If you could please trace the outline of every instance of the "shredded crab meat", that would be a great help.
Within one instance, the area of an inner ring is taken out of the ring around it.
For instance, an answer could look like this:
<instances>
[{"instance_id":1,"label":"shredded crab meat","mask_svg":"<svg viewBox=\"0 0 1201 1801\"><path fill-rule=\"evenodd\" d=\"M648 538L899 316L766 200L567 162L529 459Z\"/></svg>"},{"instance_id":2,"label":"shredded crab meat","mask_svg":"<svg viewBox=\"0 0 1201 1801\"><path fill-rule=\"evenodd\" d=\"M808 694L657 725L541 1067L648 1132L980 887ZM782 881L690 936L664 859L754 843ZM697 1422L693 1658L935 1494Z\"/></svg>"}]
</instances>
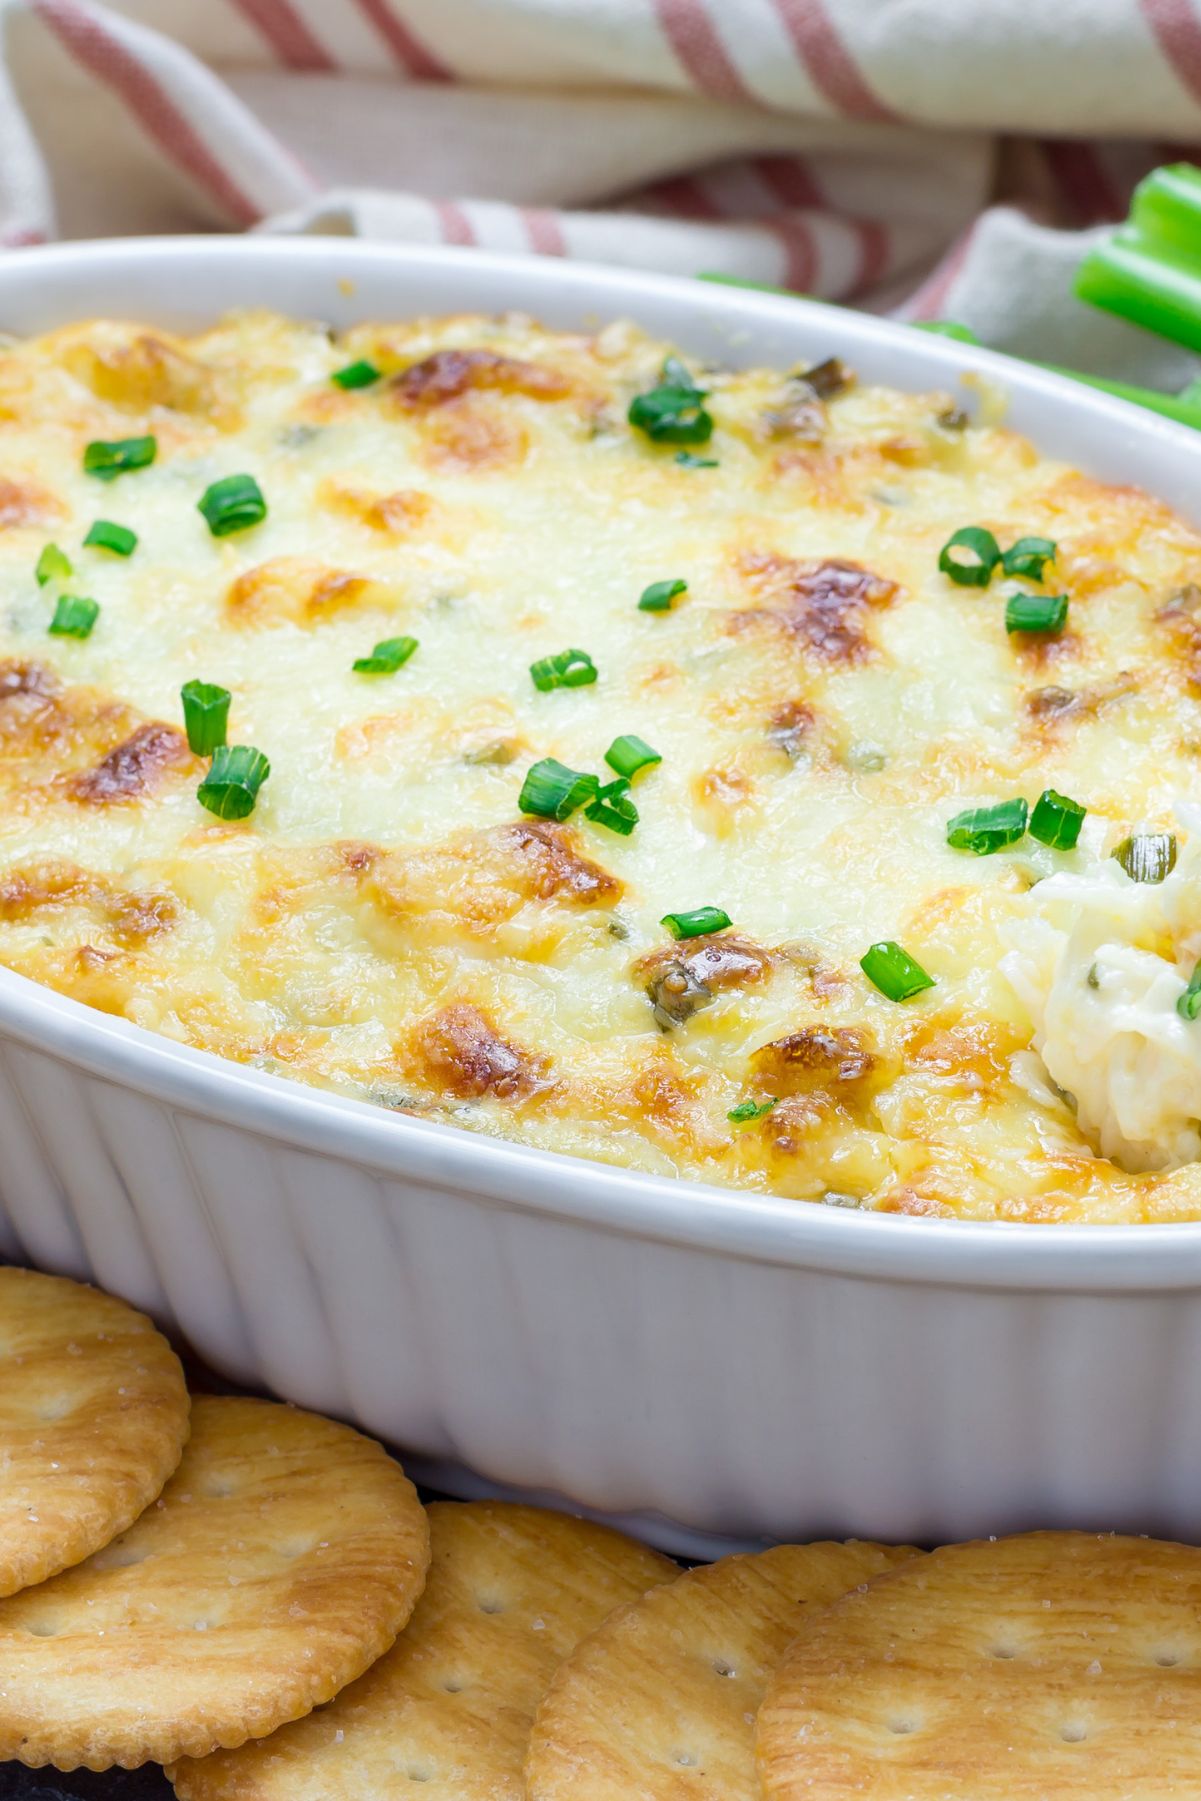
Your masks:
<instances>
[{"instance_id":1,"label":"shredded crab meat","mask_svg":"<svg viewBox=\"0 0 1201 1801\"><path fill-rule=\"evenodd\" d=\"M1025 916L1010 929L1010 947L1000 966L1029 1014L1034 1028L1033 1044L1047 1077L1074 1112L1080 1128L1103 1156L1134 1172L1172 1169L1201 1158L1201 1020L1189 1021L1176 1009L1201 952L1201 816L1197 818L1174 871L1160 884L1133 882L1111 857L1085 869L1053 875L1029 891Z\"/></svg>"}]
</instances>

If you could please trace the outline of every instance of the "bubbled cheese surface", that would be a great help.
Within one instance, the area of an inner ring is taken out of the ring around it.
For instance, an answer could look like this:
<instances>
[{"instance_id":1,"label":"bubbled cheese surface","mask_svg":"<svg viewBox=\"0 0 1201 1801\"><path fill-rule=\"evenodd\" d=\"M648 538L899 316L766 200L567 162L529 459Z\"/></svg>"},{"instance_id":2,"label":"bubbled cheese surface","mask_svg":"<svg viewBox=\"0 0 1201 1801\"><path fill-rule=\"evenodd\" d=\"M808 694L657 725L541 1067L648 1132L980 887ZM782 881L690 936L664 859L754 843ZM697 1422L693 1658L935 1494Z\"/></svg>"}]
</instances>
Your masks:
<instances>
[{"instance_id":1,"label":"bubbled cheese surface","mask_svg":"<svg viewBox=\"0 0 1201 1801\"><path fill-rule=\"evenodd\" d=\"M574 1154L814 1201L924 1215L1110 1221L1201 1217L1193 1095L1201 1115L1201 1053L1173 1040L1170 1119L1144 1097L1130 1156L1106 1068L1076 1097L1053 1034L1078 1035L1067 920L1037 901L1044 878L1091 880L1115 843L1143 822L1171 828L1201 759L1200 539L1154 499L1068 471L1001 427L955 417L952 397L849 386L821 401L783 372L698 370L716 426L696 468L627 425L629 399L657 382L666 348L621 325L570 337L518 320L464 318L359 328L335 344L321 328L251 313L186 343L141 325L97 321L0 351L0 959L13 969L175 1039L395 1109ZM1059 544L1041 591L1069 593L1069 627L1056 638L1007 636L1004 581L962 588L938 572L939 547L965 523ZM577 814L566 826L524 820L517 802L529 765L546 756L605 777L604 749L622 733L640 734L664 759L634 779L640 824L624 838ZM273 770L248 820L222 823L195 800L204 765L181 737L180 684L197 677L232 690L231 741L261 748ZM1080 847L1065 854L1027 841L990 858L947 847L951 813L1051 786L1089 806ZM217 540L195 506L208 483L240 471L256 476L270 509L262 525ZM896 939L934 975L936 987L900 1005L870 987L857 960L878 939ZM1156 938L1170 1012L1201 947L1201 919L1183 904ZM155 464L104 484L82 471L86 443L154 433ZM533 660L578 645L596 662L595 685L541 693L528 675ZM674 946L659 918L709 903L731 915L729 934ZM47 634L58 592L92 595L102 611L86 642ZM393 676L352 670L378 640L404 634L420 648ZM81 546L98 516L139 533L130 559ZM73 576L39 588L33 569L47 541L72 558ZM671 612L639 611L642 588L667 577L688 583ZM358 356L384 370L375 386L344 392L329 377ZM1109 1020L1085 967L1086 1050ZM771 1097L773 1109L740 1125L730 1109Z\"/></svg>"}]
</instances>

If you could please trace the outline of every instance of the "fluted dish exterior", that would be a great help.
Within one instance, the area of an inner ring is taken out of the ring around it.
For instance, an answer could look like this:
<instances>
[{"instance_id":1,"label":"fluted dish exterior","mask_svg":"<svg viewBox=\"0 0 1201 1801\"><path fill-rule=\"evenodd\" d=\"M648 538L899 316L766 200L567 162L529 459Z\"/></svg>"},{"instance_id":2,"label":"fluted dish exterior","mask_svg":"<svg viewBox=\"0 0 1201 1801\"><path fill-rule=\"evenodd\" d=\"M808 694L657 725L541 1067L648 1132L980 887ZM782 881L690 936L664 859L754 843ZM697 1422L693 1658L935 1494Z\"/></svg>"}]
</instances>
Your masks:
<instances>
[{"instance_id":1,"label":"fluted dish exterior","mask_svg":"<svg viewBox=\"0 0 1201 1801\"><path fill-rule=\"evenodd\" d=\"M735 1541L830 1534L933 1541L1032 1526L1113 1527L1197 1537L1201 1516L1201 1227L1044 1227L885 1218L637 1175L403 1118L172 1045L0 970L0 1255L95 1280L177 1327L215 1368L359 1423L410 1451L425 1470L464 1493L484 1483L534 1491L633 1521L665 1543L699 1552ZM625 315L703 355L769 363L840 353L868 379L947 386L969 365L1009 387L1015 424L1105 479L1137 481L1197 518L1201 443L1191 432L1007 359L810 303L575 265L325 241L172 240L23 251L0 261L0 328L27 333L105 311L189 328L248 301L346 324L359 317L521 307L560 327Z\"/></svg>"}]
</instances>

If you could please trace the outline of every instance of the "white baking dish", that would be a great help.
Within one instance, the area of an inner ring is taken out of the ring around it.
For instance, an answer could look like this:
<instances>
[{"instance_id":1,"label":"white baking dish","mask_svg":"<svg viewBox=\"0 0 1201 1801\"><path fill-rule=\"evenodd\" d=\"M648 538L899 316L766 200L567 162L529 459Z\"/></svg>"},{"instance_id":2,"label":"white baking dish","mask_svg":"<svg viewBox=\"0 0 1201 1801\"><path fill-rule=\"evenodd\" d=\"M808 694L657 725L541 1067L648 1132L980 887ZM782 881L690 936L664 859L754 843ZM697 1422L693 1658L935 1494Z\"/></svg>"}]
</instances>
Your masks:
<instances>
[{"instance_id":1,"label":"white baking dish","mask_svg":"<svg viewBox=\"0 0 1201 1801\"><path fill-rule=\"evenodd\" d=\"M1093 1228L961 1223L866 1215L625 1173L395 1116L176 1046L0 970L0 1254L95 1279L175 1324L217 1368L362 1424L412 1451L444 1485L505 1484L632 1516L677 1547L826 1532L929 1540L1040 1525L1115 1527L1195 1537L1201 1532L1201 1226ZM366 316L518 307L562 327L627 315L700 355L786 364L841 353L866 377L906 386L952 386L965 369L986 371L1010 390L1012 419L1047 449L1109 479L1138 482L1201 519L1201 436L1019 363L849 312L755 293L547 261L370 246L341 240L184 239L23 250L0 260L0 328L23 333L106 312L195 328L231 307L257 303L343 325Z\"/></svg>"}]
</instances>

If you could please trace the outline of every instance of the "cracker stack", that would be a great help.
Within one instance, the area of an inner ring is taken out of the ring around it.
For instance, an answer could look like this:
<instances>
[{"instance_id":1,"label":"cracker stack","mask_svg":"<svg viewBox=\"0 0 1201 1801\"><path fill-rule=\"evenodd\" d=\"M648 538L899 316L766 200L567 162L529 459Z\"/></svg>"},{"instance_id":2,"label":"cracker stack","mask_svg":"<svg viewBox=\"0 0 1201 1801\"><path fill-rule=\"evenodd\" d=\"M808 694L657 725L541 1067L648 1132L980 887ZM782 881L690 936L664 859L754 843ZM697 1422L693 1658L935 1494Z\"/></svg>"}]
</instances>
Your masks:
<instances>
[{"instance_id":1,"label":"cracker stack","mask_svg":"<svg viewBox=\"0 0 1201 1801\"><path fill-rule=\"evenodd\" d=\"M121 1303L75 1284L0 1268L0 1756L63 1769L163 1762L182 1801L378 1801L419 1791L423 1801L1201 1801L1201 1549L1142 1539L1052 1532L943 1548L933 1553L857 1542L785 1546L687 1571L611 1529L557 1513L502 1503L420 1503L398 1464L369 1438L308 1413L253 1399L188 1398L177 1359L149 1322Z\"/></svg>"}]
</instances>

